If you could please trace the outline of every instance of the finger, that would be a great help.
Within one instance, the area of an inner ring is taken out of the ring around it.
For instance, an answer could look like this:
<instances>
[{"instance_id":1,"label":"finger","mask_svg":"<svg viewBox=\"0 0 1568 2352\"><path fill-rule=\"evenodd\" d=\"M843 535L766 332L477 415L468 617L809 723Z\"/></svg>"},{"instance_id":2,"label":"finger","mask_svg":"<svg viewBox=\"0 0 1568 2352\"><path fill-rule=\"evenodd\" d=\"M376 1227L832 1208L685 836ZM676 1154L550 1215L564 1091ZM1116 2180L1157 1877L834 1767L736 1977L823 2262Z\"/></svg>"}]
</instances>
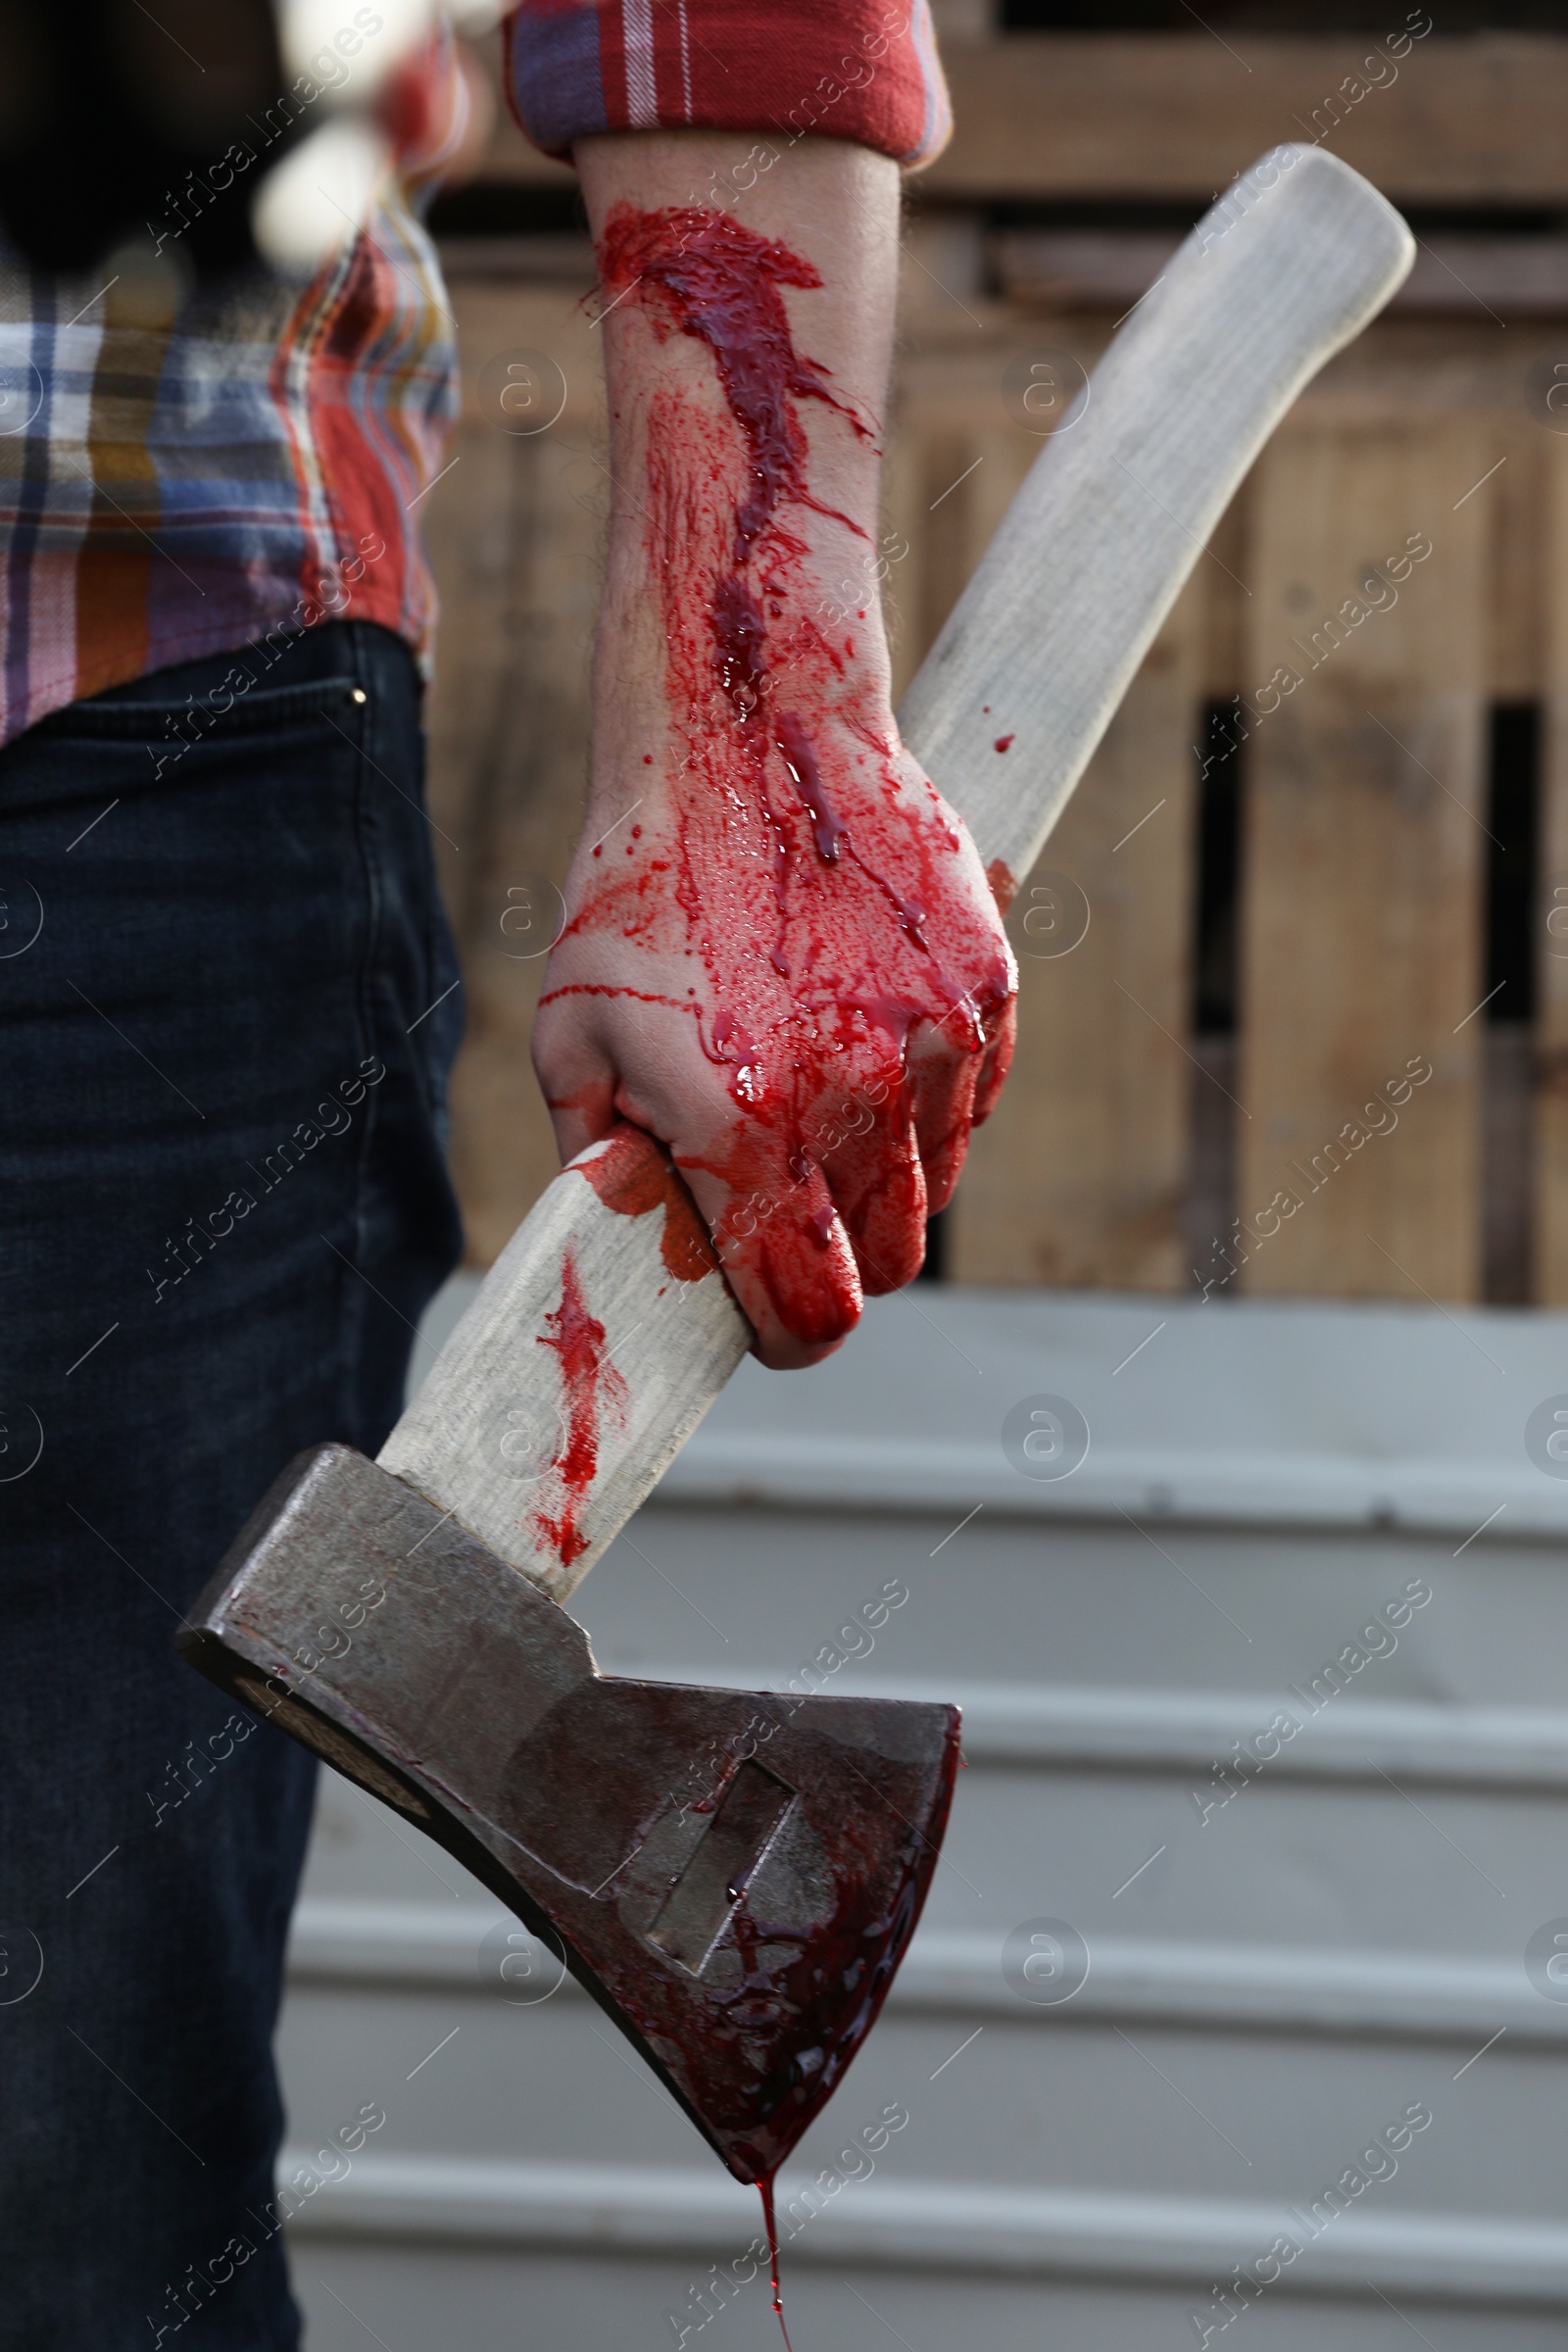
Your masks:
<instances>
[{"instance_id":1,"label":"finger","mask_svg":"<svg viewBox=\"0 0 1568 2352\"><path fill-rule=\"evenodd\" d=\"M926 1187L911 1127L911 1091L907 1080L877 1069L823 1105L811 1123L810 1134L832 1198L846 1231L867 1295L878 1295L903 1287L918 1270L923 1257Z\"/></svg>"},{"instance_id":2,"label":"finger","mask_svg":"<svg viewBox=\"0 0 1568 2352\"><path fill-rule=\"evenodd\" d=\"M976 1089L983 1056L971 1049L955 1054L934 1030L915 1042L910 1054L911 1088L914 1131L923 1165L929 1213L936 1213L948 1205L966 1154Z\"/></svg>"},{"instance_id":3,"label":"finger","mask_svg":"<svg viewBox=\"0 0 1568 2352\"><path fill-rule=\"evenodd\" d=\"M1011 1066L1016 1039L1017 1001L1015 997L1009 1000L998 1021L996 1032L986 1052L977 1082L971 1124L977 1126L992 1114Z\"/></svg>"},{"instance_id":4,"label":"finger","mask_svg":"<svg viewBox=\"0 0 1568 2352\"><path fill-rule=\"evenodd\" d=\"M729 1286L752 1327L754 1351L769 1369L804 1369L836 1350L859 1319L864 1297L855 1257L821 1172L812 1166L800 1178L792 1177L781 1155L748 1153L748 1183L740 1190L710 1162L684 1156L677 1145L675 1158L707 1223Z\"/></svg>"},{"instance_id":5,"label":"finger","mask_svg":"<svg viewBox=\"0 0 1568 2352\"><path fill-rule=\"evenodd\" d=\"M901 1074L872 1088L857 1083L851 1072L842 1094L834 1094L815 1105L806 1125L805 1140L838 1208L847 1217L854 1214L859 1200L875 1187L890 1135L896 1135L908 1123L907 1092Z\"/></svg>"},{"instance_id":6,"label":"finger","mask_svg":"<svg viewBox=\"0 0 1568 2352\"><path fill-rule=\"evenodd\" d=\"M866 1295L876 1297L901 1289L918 1273L924 1257L927 1198L925 1177L912 1126L906 1123L897 1139L885 1139L874 1167L853 1200L840 1200L840 1210Z\"/></svg>"}]
</instances>

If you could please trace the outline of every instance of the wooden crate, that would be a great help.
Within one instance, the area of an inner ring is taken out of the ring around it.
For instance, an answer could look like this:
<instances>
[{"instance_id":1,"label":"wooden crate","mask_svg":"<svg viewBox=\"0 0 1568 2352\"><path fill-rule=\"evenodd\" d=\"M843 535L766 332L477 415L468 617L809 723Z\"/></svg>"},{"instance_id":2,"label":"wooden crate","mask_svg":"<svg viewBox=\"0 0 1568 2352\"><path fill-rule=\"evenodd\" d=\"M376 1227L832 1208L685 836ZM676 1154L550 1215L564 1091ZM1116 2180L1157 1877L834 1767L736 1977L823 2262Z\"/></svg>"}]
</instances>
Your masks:
<instances>
[{"instance_id":1,"label":"wooden crate","mask_svg":"<svg viewBox=\"0 0 1568 2352\"><path fill-rule=\"evenodd\" d=\"M1543 1004L1536 1043L1488 1027L1481 931L1490 845L1484 753L1488 705L1548 697L1542 864L1568 884L1568 695L1561 450L1545 406L1556 339L1549 327L1454 326L1411 318L1381 325L1325 373L1246 484L1046 853L1043 867L1070 872L1106 919L1066 961L1033 965L1020 936L1024 1005L1017 1074L990 1129L977 1136L952 1221L948 1269L961 1280L1451 1299L1481 1298L1489 1187L1534 1196L1533 1297L1558 1301L1568 1284L1567 965L1550 956L1539 913ZM1204 703L1231 703L1247 731L1240 1033L1235 1054L1211 1057L1191 1035L1194 808ZM1218 1087L1236 1172L1232 1211L1198 1236L1181 1231L1202 1090ZM902 429L941 444L943 471L960 459L948 407L931 392L907 404ZM1087 339L1085 320L1041 320L1040 334ZM1158 826L1179 809L1174 844L1160 857ZM1500 1118L1520 1140L1494 1165ZM1116 850L1127 827L1159 807L1137 839ZM1401 580L1375 569L1394 555Z\"/></svg>"}]
</instances>

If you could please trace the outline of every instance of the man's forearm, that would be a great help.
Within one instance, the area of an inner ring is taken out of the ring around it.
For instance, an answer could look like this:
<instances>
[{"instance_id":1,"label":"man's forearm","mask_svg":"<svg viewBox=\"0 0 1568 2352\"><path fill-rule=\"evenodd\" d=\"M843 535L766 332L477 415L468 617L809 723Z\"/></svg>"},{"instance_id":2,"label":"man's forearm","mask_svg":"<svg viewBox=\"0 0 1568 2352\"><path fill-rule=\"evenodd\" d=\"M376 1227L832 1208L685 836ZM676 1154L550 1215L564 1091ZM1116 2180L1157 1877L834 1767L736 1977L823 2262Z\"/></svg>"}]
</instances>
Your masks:
<instances>
[{"instance_id":1,"label":"man's forearm","mask_svg":"<svg viewBox=\"0 0 1568 2352\"><path fill-rule=\"evenodd\" d=\"M775 576L779 611L762 615L776 655L803 617L855 617L852 662L869 694L886 693L886 659L875 581L878 481L896 289L899 171L887 158L840 141L809 139L781 151L771 142L701 132L659 132L581 141L576 154L603 273L601 327L610 393L611 526L599 639L596 715L601 735L618 712L645 731L654 709L686 723L694 714L668 710L668 633L662 607L695 527L740 511L755 542L772 521L785 522L801 553ZM677 322L703 307L705 248L720 237L758 298L700 320L708 334ZM770 342L768 311L790 338L792 359L820 382L821 398L779 380L790 356L773 349L740 350L732 366L751 372L738 388L715 359L712 337ZM793 422L805 437L798 481L788 481L790 452L776 443ZM792 258L775 264L806 283L764 284L768 247ZM618 769L625 745L596 743L596 775ZM752 479L737 485L724 453L737 447L736 423Z\"/></svg>"}]
</instances>

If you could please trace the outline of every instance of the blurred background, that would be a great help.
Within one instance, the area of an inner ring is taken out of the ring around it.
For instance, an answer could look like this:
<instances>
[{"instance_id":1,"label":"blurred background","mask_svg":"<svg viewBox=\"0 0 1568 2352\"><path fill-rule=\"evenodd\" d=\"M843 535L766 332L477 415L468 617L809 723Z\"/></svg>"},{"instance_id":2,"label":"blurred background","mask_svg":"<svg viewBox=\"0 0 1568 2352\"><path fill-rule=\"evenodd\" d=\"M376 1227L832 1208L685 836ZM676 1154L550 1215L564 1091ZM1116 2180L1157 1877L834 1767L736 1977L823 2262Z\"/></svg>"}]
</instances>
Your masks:
<instances>
[{"instance_id":1,"label":"blurred background","mask_svg":"<svg viewBox=\"0 0 1568 2352\"><path fill-rule=\"evenodd\" d=\"M848 1354L800 1383L746 1370L576 1601L606 1668L773 1687L801 1671L963 1700L968 1767L930 1911L884 2025L802 2159L818 2185L784 2249L795 2347L1130 2352L1231 2340L1339 2352L1568 2343L1568 2083L1567 1458L1568 1309L1568 10L1537 5L937 0L957 135L909 192L882 564L900 685L911 676L1047 432L1074 427L1086 372L1198 216L1269 145L1310 139L1363 172L1408 215L1419 258L1390 311L1310 387L1237 495L1009 920L1023 975L1018 1064L908 1297L877 1302ZM588 2352L777 2340L748 2247L758 2216L595 2018L458 1873L327 1775L285 2027L295 2162L371 2098L390 2126L295 2225L313 2352L550 2342ZM499 105L479 173L433 214L464 356L465 416L426 518L444 611L432 712L432 812L469 994L453 1142L472 1269L489 1263L556 1166L526 1040L582 800L606 471L588 245L573 174L530 151ZM1045 1399L1084 1440L1044 1479L1008 1450L1008 1415ZM856 2139L890 2105L908 2114L870 2168ZM864 1606L890 1580L906 1592L866 1646Z\"/></svg>"}]
</instances>

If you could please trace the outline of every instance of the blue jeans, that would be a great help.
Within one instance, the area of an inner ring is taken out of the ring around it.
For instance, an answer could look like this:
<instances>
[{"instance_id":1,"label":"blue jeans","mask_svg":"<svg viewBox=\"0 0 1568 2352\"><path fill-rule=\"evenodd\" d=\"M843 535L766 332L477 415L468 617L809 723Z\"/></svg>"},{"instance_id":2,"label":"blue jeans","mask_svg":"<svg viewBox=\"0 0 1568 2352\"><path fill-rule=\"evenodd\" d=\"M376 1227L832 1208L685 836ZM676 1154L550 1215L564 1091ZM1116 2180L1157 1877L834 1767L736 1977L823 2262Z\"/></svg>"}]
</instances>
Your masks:
<instances>
[{"instance_id":1,"label":"blue jeans","mask_svg":"<svg viewBox=\"0 0 1568 2352\"><path fill-rule=\"evenodd\" d=\"M460 1229L443 1158L446 1081L461 1023L456 962L437 898L424 814L418 676L406 647L379 627L341 621L276 647L183 664L56 713L0 752L0 2346L7 2352L287 2352L300 2332L270 2200L281 2114L270 2052L285 1935L311 1817L315 1767L304 1751L231 1704L173 1656L174 1627L274 1473L303 1446L334 1437L374 1452L398 1411L414 1323L459 1254Z\"/></svg>"}]
</instances>

